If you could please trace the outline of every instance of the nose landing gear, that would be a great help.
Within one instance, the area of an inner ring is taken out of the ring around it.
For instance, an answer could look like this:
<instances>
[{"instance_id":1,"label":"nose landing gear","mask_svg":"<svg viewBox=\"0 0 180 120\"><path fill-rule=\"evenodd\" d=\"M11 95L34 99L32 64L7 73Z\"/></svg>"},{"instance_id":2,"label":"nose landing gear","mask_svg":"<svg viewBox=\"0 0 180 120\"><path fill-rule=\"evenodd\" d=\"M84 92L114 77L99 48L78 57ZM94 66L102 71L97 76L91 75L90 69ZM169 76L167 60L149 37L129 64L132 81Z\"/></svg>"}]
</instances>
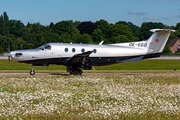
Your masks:
<instances>
[{"instance_id":1,"label":"nose landing gear","mask_svg":"<svg viewBox=\"0 0 180 120\"><path fill-rule=\"evenodd\" d=\"M33 66L32 64L32 68L31 66L32 70L30 71L30 75L35 75L35 71L33 70Z\"/></svg>"}]
</instances>

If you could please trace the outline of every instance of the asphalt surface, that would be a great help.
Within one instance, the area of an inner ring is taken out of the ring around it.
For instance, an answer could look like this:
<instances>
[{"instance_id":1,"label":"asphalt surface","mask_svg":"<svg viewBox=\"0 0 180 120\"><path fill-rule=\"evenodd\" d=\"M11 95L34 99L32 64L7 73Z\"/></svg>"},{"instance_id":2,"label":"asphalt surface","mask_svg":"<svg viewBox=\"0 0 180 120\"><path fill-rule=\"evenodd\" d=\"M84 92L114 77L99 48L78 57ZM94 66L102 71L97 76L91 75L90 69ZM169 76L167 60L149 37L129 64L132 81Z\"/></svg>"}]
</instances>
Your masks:
<instances>
[{"instance_id":1,"label":"asphalt surface","mask_svg":"<svg viewBox=\"0 0 180 120\"><path fill-rule=\"evenodd\" d=\"M171 73L83 73L82 76L180 76L180 73L173 72ZM34 75L33 76L73 76L68 73L37 73ZM29 73L0 73L0 76L31 76Z\"/></svg>"},{"instance_id":2,"label":"asphalt surface","mask_svg":"<svg viewBox=\"0 0 180 120\"><path fill-rule=\"evenodd\" d=\"M176 75L180 76L180 73L175 73L171 72L173 73L83 73L83 75L88 76L117 76L132 75L140 75L155 76L164 76L168 75L173 76L175 75L176 77ZM48 76L59 75L66 76L70 76L70 74L68 73L36 73L35 76ZM0 76L32 76L28 73L0 73ZM173 59L175 60L179 60L180 58L179 56L160 56L162 57L152 58L149 59L158 59L162 60L160 59L169 60ZM8 57L0 56L0 59L8 59Z\"/></svg>"}]
</instances>

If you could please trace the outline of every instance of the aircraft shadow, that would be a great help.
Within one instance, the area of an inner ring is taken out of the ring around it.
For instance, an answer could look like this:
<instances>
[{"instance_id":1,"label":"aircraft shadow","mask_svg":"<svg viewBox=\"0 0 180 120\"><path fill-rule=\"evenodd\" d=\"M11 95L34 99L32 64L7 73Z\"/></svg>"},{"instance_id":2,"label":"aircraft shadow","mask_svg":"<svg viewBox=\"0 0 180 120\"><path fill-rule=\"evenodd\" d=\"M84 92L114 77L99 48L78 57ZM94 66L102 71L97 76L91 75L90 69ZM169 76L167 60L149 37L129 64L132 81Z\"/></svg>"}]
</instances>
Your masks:
<instances>
[{"instance_id":1,"label":"aircraft shadow","mask_svg":"<svg viewBox=\"0 0 180 120\"><path fill-rule=\"evenodd\" d=\"M71 76L71 75L67 73L68 74L62 73L48 73L51 75L58 75L67 76Z\"/></svg>"},{"instance_id":2,"label":"aircraft shadow","mask_svg":"<svg viewBox=\"0 0 180 120\"><path fill-rule=\"evenodd\" d=\"M128 74L123 74L126 75L139 75L136 73L126 73Z\"/></svg>"}]
</instances>

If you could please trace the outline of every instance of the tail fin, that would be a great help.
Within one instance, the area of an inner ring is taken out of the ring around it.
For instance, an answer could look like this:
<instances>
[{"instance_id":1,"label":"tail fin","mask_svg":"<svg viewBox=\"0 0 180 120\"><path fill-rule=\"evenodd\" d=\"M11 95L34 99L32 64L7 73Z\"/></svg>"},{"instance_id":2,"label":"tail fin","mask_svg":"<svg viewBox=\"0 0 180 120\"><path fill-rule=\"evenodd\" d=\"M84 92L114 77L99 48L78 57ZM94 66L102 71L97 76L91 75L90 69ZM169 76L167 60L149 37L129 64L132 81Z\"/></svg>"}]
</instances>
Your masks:
<instances>
[{"instance_id":1,"label":"tail fin","mask_svg":"<svg viewBox=\"0 0 180 120\"><path fill-rule=\"evenodd\" d=\"M148 49L151 50L153 50L155 54L156 53L161 53L163 50L170 35L171 31L174 32L175 32L175 30L165 29L152 29L149 31L154 32L151 36L147 41L148 45L149 45Z\"/></svg>"}]
</instances>

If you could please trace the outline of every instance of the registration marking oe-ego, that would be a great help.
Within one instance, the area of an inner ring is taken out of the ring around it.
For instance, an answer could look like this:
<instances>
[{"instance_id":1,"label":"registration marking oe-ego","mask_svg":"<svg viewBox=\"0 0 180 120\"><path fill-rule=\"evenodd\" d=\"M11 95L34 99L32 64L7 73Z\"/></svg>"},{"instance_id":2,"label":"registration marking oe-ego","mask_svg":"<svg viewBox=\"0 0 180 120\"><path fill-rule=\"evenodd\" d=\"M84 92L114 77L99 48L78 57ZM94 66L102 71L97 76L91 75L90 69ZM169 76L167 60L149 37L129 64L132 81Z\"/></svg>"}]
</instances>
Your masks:
<instances>
[{"instance_id":1,"label":"registration marking oe-ego","mask_svg":"<svg viewBox=\"0 0 180 120\"><path fill-rule=\"evenodd\" d=\"M146 47L147 45L147 43L129 43L129 46L132 47Z\"/></svg>"}]
</instances>

